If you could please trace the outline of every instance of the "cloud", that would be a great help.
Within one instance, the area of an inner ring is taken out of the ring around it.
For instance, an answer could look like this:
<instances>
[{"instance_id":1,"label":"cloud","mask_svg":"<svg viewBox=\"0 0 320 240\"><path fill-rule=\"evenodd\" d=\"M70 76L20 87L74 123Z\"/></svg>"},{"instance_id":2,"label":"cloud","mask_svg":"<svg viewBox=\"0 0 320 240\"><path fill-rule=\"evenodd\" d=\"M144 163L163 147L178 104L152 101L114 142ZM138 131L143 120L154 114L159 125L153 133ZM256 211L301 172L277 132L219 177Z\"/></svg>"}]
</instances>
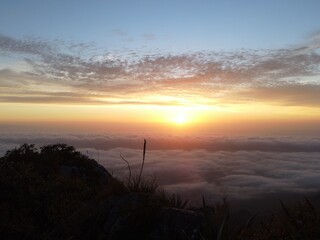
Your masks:
<instances>
[{"instance_id":1,"label":"cloud","mask_svg":"<svg viewBox=\"0 0 320 240\"><path fill-rule=\"evenodd\" d=\"M0 53L21 59L28 65L28 70L21 72L17 69L0 69L0 83L7 88L0 89L1 101L17 101L49 103L54 101L50 95L37 98L33 87L35 83L43 85L43 88L51 89L52 85L60 85L62 94L70 91L70 95L81 92L82 96L65 99L69 103L80 101L88 104L101 101L94 96L99 96L107 101L103 104L113 104L113 102L135 102L137 92L142 95L143 103L153 104L152 96L156 93L165 96L176 96L181 99L195 96L199 99L206 99L209 103L214 97L216 105L228 102L239 103L256 101L273 102L282 105L293 105L319 107L320 101L318 97L320 84L317 80L320 74L319 39L316 34L304 45L285 49L269 50L243 50L224 52L213 52L207 51L181 54L175 53L127 51L120 53L113 53L100 49L95 49L93 44L75 43L67 43L63 41L47 41L35 38L23 39L15 39L0 34ZM16 98L5 96L9 87L11 92L16 94ZM116 29L112 33L123 36L127 34ZM22 96L21 89L25 89L25 94L30 94L29 98ZM143 36L150 39L154 36L150 34ZM268 94L272 94L274 99L268 98ZM38 95L45 95L43 90ZM115 101L107 100L108 99L119 99ZM23 80L26 75L28 80Z\"/></svg>"},{"instance_id":2,"label":"cloud","mask_svg":"<svg viewBox=\"0 0 320 240\"><path fill-rule=\"evenodd\" d=\"M259 198L269 194L290 193L307 195L318 193L320 181L320 138L313 138L219 138L203 137L199 143L190 148L190 137L181 138L175 137L159 137L152 139L148 139L148 147L144 172L145 176L155 176L158 182L168 190L179 193L183 196L195 201L200 200L203 193L207 198L220 199L225 196L232 200ZM138 172L141 165L142 153L141 149L142 141L141 136L97 135L82 135L76 134L61 136L44 134L39 136L33 133L24 135L3 134L0 138L0 152L2 156L5 151L25 142L35 143L39 146L52 143L65 142L73 145L87 155L95 159L116 176L124 180L128 175L127 167L120 157L120 153L129 161L134 172ZM184 143L188 147L181 147ZM196 142L196 138L191 140ZM165 146L164 141L168 141ZM172 146L173 142L177 144Z\"/></svg>"},{"instance_id":3,"label":"cloud","mask_svg":"<svg viewBox=\"0 0 320 240\"><path fill-rule=\"evenodd\" d=\"M317 31L315 32L309 36L308 43L308 45L306 46L304 46L303 50L311 50L316 51L320 49L320 31Z\"/></svg>"},{"instance_id":4,"label":"cloud","mask_svg":"<svg viewBox=\"0 0 320 240\"><path fill-rule=\"evenodd\" d=\"M37 55L41 55L45 53L50 53L53 51L53 47L50 43L37 39L28 38L23 40L18 40L7 36L1 35L0 36L0 47L2 51L14 53L25 54Z\"/></svg>"},{"instance_id":5,"label":"cloud","mask_svg":"<svg viewBox=\"0 0 320 240\"><path fill-rule=\"evenodd\" d=\"M159 183L169 190L194 198L194 193L204 194L208 197L213 197L220 199L226 194L230 200L239 199L259 198L267 194L281 193L310 194L317 193L320 179L319 174L320 169L319 160L319 153L307 153L303 152L295 153L283 153L251 151L239 151L235 152L225 151L210 152L203 150L194 150L190 151L176 150L159 151L155 150L149 150L147 156L147 163L145 167L145 174L151 176L156 176ZM122 179L127 176L127 170L125 165L118 157L120 152L131 162L134 170L138 171L141 161L141 152L137 150L119 149L113 149L108 151L99 151L99 155L100 163L112 170L114 174ZM196 195L200 199L202 195ZM197 155L203 155L199 158Z\"/></svg>"},{"instance_id":6,"label":"cloud","mask_svg":"<svg viewBox=\"0 0 320 240\"><path fill-rule=\"evenodd\" d=\"M113 29L112 32L113 35L121 37L127 37L127 32L124 31L120 29Z\"/></svg>"},{"instance_id":7,"label":"cloud","mask_svg":"<svg viewBox=\"0 0 320 240\"><path fill-rule=\"evenodd\" d=\"M237 92L235 95L238 100L249 101L259 100L261 101L270 102L274 101L275 104L281 102L285 105L292 106L320 106L320 96L319 98L320 90L320 85L304 84L299 84L295 83L293 84L289 84L278 86L272 86L268 87L264 86L252 88Z\"/></svg>"},{"instance_id":8,"label":"cloud","mask_svg":"<svg viewBox=\"0 0 320 240\"><path fill-rule=\"evenodd\" d=\"M156 35L152 33L144 33L146 34L142 34L142 37L147 41L151 41L156 39Z\"/></svg>"},{"instance_id":9,"label":"cloud","mask_svg":"<svg viewBox=\"0 0 320 240\"><path fill-rule=\"evenodd\" d=\"M105 135L83 135L79 134L65 135L49 135L48 137L42 136L22 135L17 135L17 137L13 137L8 132L7 137L4 133L0 138L0 142L8 142L18 144L26 142L32 142L38 144L57 142L64 142L81 148L86 147L91 148L95 148L98 150L108 150L118 148L141 149L141 138L146 137L148 140L148 149L157 151L164 150L178 150L189 151L201 149L209 152L226 151L231 152L242 151L253 152L251 151L272 152L288 152L292 153L299 152L320 152L320 138L301 138L271 137L267 138L253 137L249 138L245 137L212 137L208 136L196 137L189 136L181 137L154 136L140 136L136 135L132 136L120 135L121 136Z\"/></svg>"},{"instance_id":10,"label":"cloud","mask_svg":"<svg viewBox=\"0 0 320 240\"><path fill-rule=\"evenodd\" d=\"M120 38L125 41L128 42L132 42L134 41L132 37L130 37L128 33L120 29L113 29L112 31L112 35L113 35Z\"/></svg>"}]
</instances>

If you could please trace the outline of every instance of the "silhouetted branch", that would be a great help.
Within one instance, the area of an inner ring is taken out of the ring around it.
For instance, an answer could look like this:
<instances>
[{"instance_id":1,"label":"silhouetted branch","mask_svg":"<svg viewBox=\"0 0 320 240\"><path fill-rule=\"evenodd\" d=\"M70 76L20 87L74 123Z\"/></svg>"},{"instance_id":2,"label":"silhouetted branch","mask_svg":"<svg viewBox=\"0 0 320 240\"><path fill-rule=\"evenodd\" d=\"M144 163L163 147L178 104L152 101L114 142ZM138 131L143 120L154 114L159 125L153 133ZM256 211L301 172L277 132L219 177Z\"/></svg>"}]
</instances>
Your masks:
<instances>
[{"instance_id":1,"label":"silhouetted branch","mask_svg":"<svg viewBox=\"0 0 320 240\"><path fill-rule=\"evenodd\" d=\"M122 160L126 162L128 167L129 173L128 183L130 186L131 180L131 168L129 163L121 154L120 152L120 156Z\"/></svg>"}]
</instances>

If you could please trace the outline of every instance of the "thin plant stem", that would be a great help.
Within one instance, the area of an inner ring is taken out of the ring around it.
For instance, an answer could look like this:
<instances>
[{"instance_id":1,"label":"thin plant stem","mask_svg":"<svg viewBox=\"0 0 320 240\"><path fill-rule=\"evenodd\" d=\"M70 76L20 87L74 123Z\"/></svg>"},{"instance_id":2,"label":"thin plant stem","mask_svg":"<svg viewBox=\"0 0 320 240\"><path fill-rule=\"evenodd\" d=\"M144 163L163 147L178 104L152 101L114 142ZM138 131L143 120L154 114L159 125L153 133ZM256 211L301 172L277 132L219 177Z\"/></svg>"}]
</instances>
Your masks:
<instances>
[{"instance_id":1,"label":"thin plant stem","mask_svg":"<svg viewBox=\"0 0 320 240\"><path fill-rule=\"evenodd\" d=\"M143 155L143 159L139 175L138 182L138 187L140 184L141 178L143 170L145 160L146 148L146 139L144 139Z\"/></svg>"}]
</instances>

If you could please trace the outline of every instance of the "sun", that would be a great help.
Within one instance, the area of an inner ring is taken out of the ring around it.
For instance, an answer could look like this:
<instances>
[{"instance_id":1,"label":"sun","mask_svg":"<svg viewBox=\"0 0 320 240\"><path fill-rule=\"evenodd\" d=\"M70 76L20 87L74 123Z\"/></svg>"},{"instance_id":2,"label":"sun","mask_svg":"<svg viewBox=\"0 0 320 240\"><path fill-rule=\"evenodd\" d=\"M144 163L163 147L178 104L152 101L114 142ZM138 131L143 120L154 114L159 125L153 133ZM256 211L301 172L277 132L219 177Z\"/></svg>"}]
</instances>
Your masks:
<instances>
[{"instance_id":1,"label":"sun","mask_svg":"<svg viewBox=\"0 0 320 240\"><path fill-rule=\"evenodd\" d=\"M182 125L188 122L187 116L183 114L179 114L181 115L177 115L173 117L172 121L177 124L180 125Z\"/></svg>"},{"instance_id":2,"label":"sun","mask_svg":"<svg viewBox=\"0 0 320 240\"><path fill-rule=\"evenodd\" d=\"M182 107L172 106L169 108L168 106L161 114L161 119L159 116L159 120L164 122L172 126L174 125L180 127L185 127L193 125L196 121L197 118L192 108L190 107Z\"/></svg>"}]
</instances>

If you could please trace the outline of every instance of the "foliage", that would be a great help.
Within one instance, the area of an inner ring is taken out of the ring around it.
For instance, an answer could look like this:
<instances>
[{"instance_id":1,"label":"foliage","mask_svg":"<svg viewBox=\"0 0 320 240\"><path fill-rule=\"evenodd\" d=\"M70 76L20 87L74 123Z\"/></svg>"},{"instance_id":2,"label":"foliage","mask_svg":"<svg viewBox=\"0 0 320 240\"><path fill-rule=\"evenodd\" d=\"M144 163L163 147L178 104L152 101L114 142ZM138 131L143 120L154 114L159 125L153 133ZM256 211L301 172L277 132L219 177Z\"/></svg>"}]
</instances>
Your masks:
<instances>
[{"instance_id":1,"label":"foliage","mask_svg":"<svg viewBox=\"0 0 320 240\"><path fill-rule=\"evenodd\" d=\"M157 192L156 193L158 199L161 203L163 206L175 208L181 209L185 209L187 205L188 201L186 200L182 200L180 196L180 195L172 193L173 194L170 194L162 188L158 188Z\"/></svg>"},{"instance_id":2,"label":"foliage","mask_svg":"<svg viewBox=\"0 0 320 240\"><path fill-rule=\"evenodd\" d=\"M155 180L155 178L149 178L143 177L143 170L145 161L146 149L146 141L144 138L143 152L143 156L140 170L139 175L134 174L132 177L132 173L129 161L128 161L120 154L121 159L127 164L128 170L128 175L127 190L130 192L152 193L154 193L159 186L157 184Z\"/></svg>"},{"instance_id":3,"label":"foliage","mask_svg":"<svg viewBox=\"0 0 320 240\"><path fill-rule=\"evenodd\" d=\"M157 189L160 186L156 183L156 179L155 178L139 177L138 175L134 175L131 179L131 180L127 185L128 192L150 193L149 194L155 193Z\"/></svg>"},{"instance_id":4,"label":"foliage","mask_svg":"<svg viewBox=\"0 0 320 240\"><path fill-rule=\"evenodd\" d=\"M99 165L93 160L75 150L75 148L64 144L60 144L48 145L38 149L32 144L23 144L23 145L7 152L4 156L0 158L0 210L1 214L0 223L0 235L12 232L19 232L20 238L27 238L36 239L40 237L42 233L48 231L84 204L95 197L102 188L103 184L101 178L103 174L99 169ZM69 174L60 174L63 169L69 170Z\"/></svg>"}]
</instances>

